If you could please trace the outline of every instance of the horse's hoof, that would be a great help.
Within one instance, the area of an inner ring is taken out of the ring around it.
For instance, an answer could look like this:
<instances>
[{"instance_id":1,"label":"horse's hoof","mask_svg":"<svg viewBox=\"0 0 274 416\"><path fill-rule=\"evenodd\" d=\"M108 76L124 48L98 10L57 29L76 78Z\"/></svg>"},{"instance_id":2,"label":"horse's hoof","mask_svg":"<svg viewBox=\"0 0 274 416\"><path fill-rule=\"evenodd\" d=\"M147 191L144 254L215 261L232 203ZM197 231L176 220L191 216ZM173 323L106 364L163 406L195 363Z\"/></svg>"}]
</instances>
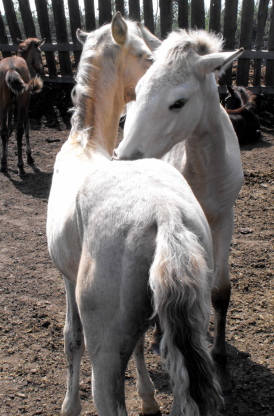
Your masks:
<instances>
[{"instance_id":1,"label":"horse's hoof","mask_svg":"<svg viewBox=\"0 0 274 416\"><path fill-rule=\"evenodd\" d=\"M30 165L34 164L34 158L33 160L32 156L28 156L27 161L28 164Z\"/></svg>"},{"instance_id":2,"label":"horse's hoof","mask_svg":"<svg viewBox=\"0 0 274 416\"><path fill-rule=\"evenodd\" d=\"M25 169L19 169L18 171L18 175L19 177L23 177L27 175L26 174L24 170Z\"/></svg>"},{"instance_id":3,"label":"horse's hoof","mask_svg":"<svg viewBox=\"0 0 274 416\"><path fill-rule=\"evenodd\" d=\"M152 340L150 344L150 347L155 355L160 355L160 343L154 340Z\"/></svg>"}]
</instances>

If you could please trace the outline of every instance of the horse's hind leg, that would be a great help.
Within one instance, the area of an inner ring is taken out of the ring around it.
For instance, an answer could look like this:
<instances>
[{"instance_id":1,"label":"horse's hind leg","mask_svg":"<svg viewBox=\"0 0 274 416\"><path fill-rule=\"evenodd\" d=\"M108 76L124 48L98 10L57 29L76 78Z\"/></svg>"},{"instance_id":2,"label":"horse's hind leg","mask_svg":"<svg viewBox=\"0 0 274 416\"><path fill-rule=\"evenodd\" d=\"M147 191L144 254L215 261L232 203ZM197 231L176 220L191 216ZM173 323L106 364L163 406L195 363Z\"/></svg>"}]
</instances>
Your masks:
<instances>
[{"instance_id":1,"label":"horse's hind leg","mask_svg":"<svg viewBox=\"0 0 274 416\"><path fill-rule=\"evenodd\" d=\"M34 160L32 156L32 153L30 145L29 134L29 123L28 116L25 121L25 125L24 130L25 128L26 145L27 162L30 166L31 165L34 163Z\"/></svg>"},{"instance_id":2,"label":"horse's hind leg","mask_svg":"<svg viewBox=\"0 0 274 416\"><path fill-rule=\"evenodd\" d=\"M232 387L230 379L226 369L227 362L226 339L226 317L230 299L231 287L229 276L229 269L228 265L229 249L233 231L233 211L225 217L225 221L220 222L213 232L213 238L215 265L215 279L212 292L212 303L214 310L214 341L212 351L212 356L215 362L217 371L218 379L224 399L228 401L231 396L232 391Z\"/></svg>"},{"instance_id":3,"label":"horse's hind leg","mask_svg":"<svg viewBox=\"0 0 274 416\"><path fill-rule=\"evenodd\" d=\"M8 145L8 140L9 138L8 133L8 129L6 119L6 113L5 111L1 111L0 124L1 122L1 130L2 148L1 167L1 172L7 172L7 163Z\"/></svg>"},{"instance_id":4,"label":"horse's hind leg","mask_svg":"<svg viewBox=\"0 0 274 416\"><path fill-rule=\"evenodd\" d=\"M62 410L61 414L64 416L76 416L80 414L81 408L79 390L79 382L80 364L82 356L84 352L84 341L81 321L79 316L78 309L75 298L75 284L71 282L65 277L64 278L66 289L67 308L66 315L66 320L64 330L65 351L67 356L68 365L67 384L67 392L62 406Z\"/></svg>"},{"instance_id":5,"label":"horse's hind leg","mask_svg":"<svg viewBox=\"0 0 274 416\"><path fill-rule=\"evenodd\" d=\"M143 414L149 415L158 414L160 409L157 402L154 397L155 389L152 381L149 376L145 363L144 350L144 336L142 336L137 343L134 351L133 356L135 363L137 371L137 390L139 395L142 400L142 405L141 409Z\"/></svg>"},{"instance_id":6,"label":"horse's hind leg","mask_svg":"<svg viewBox=\"0 0 274 416\"><path fill-rule=\"evenodd\" d=\"M24 118L26 113L24 108L18 108L18 117L16 129L17 153L18 151L18 161L17 165L18 169L18 175L20 176L24 176L25 174L23 161L22 154L22 139L24 132Z\"/></svg>"},{"instance_id":7,"label":"horse's hind leg","mask_svg":"<svg viewBox=\"0 0 274 416\"><path fill-rule=\"evenodd\" d=\"M7 117L8 133L8 137L10 138L12 134L13 130L13 119L15 108L15 107L12 103L9 108Z\"/></svg>"}]
</instances>

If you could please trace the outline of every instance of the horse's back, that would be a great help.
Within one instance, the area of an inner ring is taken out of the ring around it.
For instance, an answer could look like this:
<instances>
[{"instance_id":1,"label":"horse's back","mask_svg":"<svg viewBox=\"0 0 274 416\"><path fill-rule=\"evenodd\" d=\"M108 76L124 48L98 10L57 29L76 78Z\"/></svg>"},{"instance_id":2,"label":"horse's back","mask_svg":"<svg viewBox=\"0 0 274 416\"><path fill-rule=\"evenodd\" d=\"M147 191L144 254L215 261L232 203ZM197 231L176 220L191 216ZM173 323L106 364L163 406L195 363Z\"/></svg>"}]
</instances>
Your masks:
<instances>
[{"instance_id":1,"label":"horse's back","mask_svg":"<svg viewBox=\"0 0 274 416\"><path fill-rule=\"evenodd\" d=\"M91 253L100 243L102 251L112 250L117 253L117 258L126 251L133 254L134 262L138 258L145 260L148 268L151 263L154 253L154 246L150 242L155 240L159 218L163 219L168 211L173 221L183 221L186 227L199 236L203 245L207 243L209 228L203 212L185 179L172 166L158 160L146 159L133 162L111 162L111 167L106 163L105 168L95 169L86 180L78 194L77 203L77 209L80 238L85 243L89 242Z\"/></svg>"},{"instance_id":2,"label":"horse's back","mask_svg":"<svg viewBox=\"0 0 274 416\"><path fill-rule=\"evenodd\" d=\"M11 56L13 57L7 57L0 61L0 72L1 76L7 72L9 70L14 70L18 72L21 76L24 81L24 82L28 82L30 79L30 75L26 61L21 57L15 56Z\"/></svg>"},{"instance_id":3,"label":"horse's back","mask_svg":"<svg viewBox=\"0 0 274 416\"><path fill-rule=\"evenodd\" d=\"M171 235L182 252L186 252L188 257L193 247L185 247L184 239L191 234L202 248L204 259L209 268L213 268L212 259L211 233L203 212L187 183L176 169L162 161L150 159L131 162L112 162L92 171L78 193L76 206L79 234L78 238L81 242L81 256L76 283L79 308L89 320L93 328L89 335L91 344L101 345L107 333L111 339L115 339L119 333L121 337L130 336L128 342L134 345L140 335L149 325L153 310L149 281L151 268L157 252L157 258L162 258L164 264L167 260L165 235ZM200 283L210 286L210 280ZM161 240L162 250L159 255L159 244ZM104 331L100 330L104 325Z\"/></svg>"}]
</instances>

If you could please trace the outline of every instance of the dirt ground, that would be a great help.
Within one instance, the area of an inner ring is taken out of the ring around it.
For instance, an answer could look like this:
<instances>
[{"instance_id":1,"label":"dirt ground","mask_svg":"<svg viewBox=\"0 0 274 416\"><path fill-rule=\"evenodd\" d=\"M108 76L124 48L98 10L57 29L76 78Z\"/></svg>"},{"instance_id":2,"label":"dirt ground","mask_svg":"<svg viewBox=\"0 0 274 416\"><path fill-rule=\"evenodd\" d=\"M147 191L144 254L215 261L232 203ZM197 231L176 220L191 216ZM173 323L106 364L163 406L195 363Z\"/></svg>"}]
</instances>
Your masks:
<instances>
[{"instance_id":1,"label":"dirt ground","mask_svg":"<svg viewBox=\"0 0 274 416\"><path fill-rule=\"evenodd\" d=\"M70 87L49 84L42 93L32 98L30 113L31 129L31 141L35 163L32 167L26 165L27 176L21 178L17 177L14 135L9 146L9 170L7 175L0 174L0 273L1 277L0 328L1 333L0 364L0 416L27 415L58 415L65 394L66 376L66 362L63 350L63 327L65 315L65 294L61 274L53 267L48 254L45 230L47 203L51 182L53 166L56 155L69 133L69 116L66 109L70 106ZM274 343L273 325L274 303L273 272L273 240L274 174L273 170L274 144L274 127L272 123L263 126L262 140L254 145L246 146L241 149L245 178L245 182L235 207L235 231L231 248L230 265L232 288L232 295L227 324L227 345L229 357L229 369L234 387L232 404L222 412L228 416L274 416ZM169 414L172 398L167 378L161 366L160 360L149 350L147 341L147 362L151 376L155 383L163 416ZM81 383L82 415L97 415L91 399L89 359L85 353L82 365ZM135 370L131 361L126 376L126 393L129 415L139 414L139 402L135 386Z\"/></svg>"}]
</instances>

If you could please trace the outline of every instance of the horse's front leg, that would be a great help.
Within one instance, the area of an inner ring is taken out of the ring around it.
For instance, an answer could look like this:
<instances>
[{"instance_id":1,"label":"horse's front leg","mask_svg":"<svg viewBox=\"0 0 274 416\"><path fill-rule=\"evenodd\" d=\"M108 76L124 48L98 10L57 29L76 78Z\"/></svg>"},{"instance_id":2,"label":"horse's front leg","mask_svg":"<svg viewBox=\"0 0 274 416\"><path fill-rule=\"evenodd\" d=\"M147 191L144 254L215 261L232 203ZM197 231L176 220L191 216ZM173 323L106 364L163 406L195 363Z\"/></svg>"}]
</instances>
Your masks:
<instances>
[{"instance_id":1,"label":"horse's front leg","mask_svg":"<svg viewBox=\"0 0 274 416\"><path fill-rule=\"evenodd\" d=\"M79 389L79 379L81 359L85 349L82 325L79 315L75 297L75 284L70 281L64 276L64 280L66 288L66 299L67 303L66 318L64 330L64 334L65 352L67 356L68 365L67 382L67 389L61 412L62 416L76 416L80 414L81 409Z\"/></svg>"},{"instance_id":2,"label":"horse's front leg","mask_svg":"<svg viewBox=\"0 0 274 416\"><path fill-rule=\"evenodd\" d=\"M226 320L229 303L230 301L231 287L229 275L229 266L228 262L229 258L229 250L233 232L234 213L232 209L231 211L223 220L219 222L218 226L214 227L212 232L214 249L215 271L215 277L212 292L212 303L214 310L214 341L212 351L212 356L216 365L218 378L224 399L228 401L232 393L232 385L226 368L227 362L226 337Z\"/></svg>"},{"instance_id":3,"label":"horse's front leg","mask_svg":"<svg viewBox=\"0 0 274 416\"><path fill-rule=\"evenodd\" d=\"M157 402L154 397L155 390L154 385L148 373L145 362L144 351L144 334L138 341L134 350L133 356L135 363L137 371L137 390L139 395L142 400L142 405L141 409L142 413L148 415L155 414L159 413L160 408Z\"/></svg>"}]
</instances>

